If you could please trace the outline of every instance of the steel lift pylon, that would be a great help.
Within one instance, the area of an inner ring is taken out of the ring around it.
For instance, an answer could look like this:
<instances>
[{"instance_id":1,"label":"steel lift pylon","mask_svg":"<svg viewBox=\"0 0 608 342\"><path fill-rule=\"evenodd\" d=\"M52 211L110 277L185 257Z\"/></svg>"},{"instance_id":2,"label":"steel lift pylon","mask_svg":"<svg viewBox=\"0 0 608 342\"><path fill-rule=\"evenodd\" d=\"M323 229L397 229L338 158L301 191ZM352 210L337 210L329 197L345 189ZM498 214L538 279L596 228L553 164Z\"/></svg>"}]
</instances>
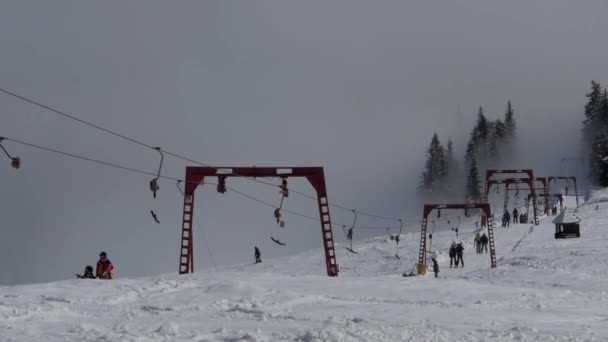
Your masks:
<instances>
[{"instance_id":1,"label":"steel lift pylon","mask_svg":"<svg viewBox=\"0 0 608 342\"><path fill-rule=\"evenodd\" d=\"M334 243L324 172L323 167L193 167L186 167L186 175L184 191L182 231L180 242L179 274L193 273L194 269L193 261L194 251L192 226L194 214L195 191L198 186L203 183L205 177L218 177L218 192L222 193L226 191L225 183L226 178L235 177L276 177L285 179L297 177L306 178L317 192L317 199L321 224L321 230L326 262L327 276L334 277L338 275L339 269L337 262Z\"/></svg>"}]
</instances>

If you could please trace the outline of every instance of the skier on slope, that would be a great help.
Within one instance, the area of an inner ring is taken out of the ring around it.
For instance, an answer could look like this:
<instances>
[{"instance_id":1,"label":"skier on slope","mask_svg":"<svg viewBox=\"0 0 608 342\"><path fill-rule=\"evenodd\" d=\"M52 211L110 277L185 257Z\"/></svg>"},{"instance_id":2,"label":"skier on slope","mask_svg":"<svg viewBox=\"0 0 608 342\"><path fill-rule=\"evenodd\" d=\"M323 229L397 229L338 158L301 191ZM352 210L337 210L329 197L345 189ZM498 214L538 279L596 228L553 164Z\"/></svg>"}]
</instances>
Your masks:
<instances>
[{"instance_id":1,"label":"skier on slope","mask_svg":"<svg viewBox=\"0 0 608 342\"><path fill-rule=\"evenodd\" d=\"M483 235L481 237L481 242L482 248L480 249L480 253L482 253L485 248L485 252L487 253L488 238L484 232Z\"/></svg>"},{"instance_id":2,"label":"skier on slope","mask_svg":"<svg viewBox=\"0 0 608 342\"><path fill-rule=\"evenodd\" d=\"M519 219L518 212L517 208L514 208L513 211L513 224L519 223L518 222L518 217Z\"/></svg>"},{"instance_id":3,"label":"skier on slope","mask_svg":"<svg viewBox=\"0 0 608 342\"><path fill-rule=\"evenodd\" d=\"M481 253L481 237L478 231L474 239L474 244L476 248L476 253L479 254Z\"/></svg>"},{"instance_id":4,"label":"skier on slope","mask_svg":"<svg viewBox=\"0 0 608 342\"><path fill-rule=\"evenodd\" d=\"M262 262L260 257L261 257L260 249L256 246L254 248L255 263L260 263Z\"/></svg>"},{"instance_id":5,"label":"skier on slope","mask_svg":"<svg viewBox=\"0 0 608 342\"><path fill-rule=\"evenodd\" d=\"M85 270L83 274L82 275L78 274L76 274L77 278L80 279L95 279L95 275L93 273L93 267L89 265L85 267Z\"/></svg>"},{"instance_id":6,"label":"skier on slope","mask_svg":"<svg viewBox=\"0 0 608 342\"><path fill-rule=\"evenodd\" d=\"M438 277L439 270L439 266L435 256L432 257L433 266L433 270L436 278Z\"/></svg>"},{"instance_id":7,"label":"skier on slope","mask_svg":"<svg viewBox=\"0 0 608 342\"><path fill-rule=\"evenodd\" d=\"M463 243L464 242L460 241L459 242L456 246L456 268L458 265L460 260L460 262L462 266L460 267L464 267L463 253L464 249Z\"/></svg>"},{"instance_id":8,"label":"skier on slope","mask_svg":"<svg viewBox=\"0 0 608 342\"><path fill-rule=\"evenodd\" d=\"M456 262L456 241L453 241L453 242L449 250L450 264L450 268L452 268L452 264ZM456 264L455 264L456 266L458 265Z\"/></svg>"},{"instance_id":9,"label":"skier on slope","mask_svg":"<svg viewBox=\"0 0 608 342\"><path fill-rule=\"evenodd\" d=\"M98 262L97 261L96 277L100 279L113 279L114 277L114 268L112 264L108 258L107 257L107 253L102 251L99 256L100 258Z\"/></svg>"}]
</instances>

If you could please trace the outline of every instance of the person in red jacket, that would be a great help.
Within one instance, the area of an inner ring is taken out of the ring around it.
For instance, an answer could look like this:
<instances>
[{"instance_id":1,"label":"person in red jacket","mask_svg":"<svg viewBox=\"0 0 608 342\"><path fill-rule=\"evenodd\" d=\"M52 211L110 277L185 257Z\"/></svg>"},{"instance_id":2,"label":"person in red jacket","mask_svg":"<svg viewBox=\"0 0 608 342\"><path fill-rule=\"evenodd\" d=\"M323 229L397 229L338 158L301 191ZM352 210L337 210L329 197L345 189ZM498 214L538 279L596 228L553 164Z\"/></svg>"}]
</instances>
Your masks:
<instances>
[{"instance_id":1,"label":"person in red jacket","mask_svg":"<svg viewBox=\"0 0 608 342\"><path fill-rule=\"evenodd\" d=\"M107 253L102 251L99 256L100 258L98 262L97 261L96 277L100 279L112 279L114 274L114 269L112 264L108 258L107 257Z\"/></svg>"}]
</instances>

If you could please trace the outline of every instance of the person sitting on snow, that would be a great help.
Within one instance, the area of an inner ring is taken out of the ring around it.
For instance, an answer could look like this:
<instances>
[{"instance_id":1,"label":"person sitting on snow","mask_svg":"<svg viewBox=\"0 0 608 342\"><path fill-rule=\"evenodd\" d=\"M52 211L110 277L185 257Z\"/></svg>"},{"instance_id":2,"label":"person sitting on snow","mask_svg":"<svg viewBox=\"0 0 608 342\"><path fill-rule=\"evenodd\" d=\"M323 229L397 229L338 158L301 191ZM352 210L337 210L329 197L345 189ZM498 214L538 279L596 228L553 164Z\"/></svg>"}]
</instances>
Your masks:
<instances>
[{"instance_id":1,"label":"person sitting on snow","mask_svg":"<svg viewBox=\"0 0 608 342\"><path fill-rule=\"evenodd\" d=\"M113 279L114 275L114 268L112 264L108 258L107 257L107 253L102 251L99 256L100 258L97 264L96 277L100 279Z\"/></svg>"},{"instance_id":2,"label":"person sitting on snow","mask_svg":"<svg viewBox=\"0 0 608 342\"><path fill-rule=\"evenodd\" d=\"M76 275L78 279L95 279L95 275L93 273L93 267L89 265L85 267L85 270L83 275L77 274Z\"/></svg>"}]
</instances>

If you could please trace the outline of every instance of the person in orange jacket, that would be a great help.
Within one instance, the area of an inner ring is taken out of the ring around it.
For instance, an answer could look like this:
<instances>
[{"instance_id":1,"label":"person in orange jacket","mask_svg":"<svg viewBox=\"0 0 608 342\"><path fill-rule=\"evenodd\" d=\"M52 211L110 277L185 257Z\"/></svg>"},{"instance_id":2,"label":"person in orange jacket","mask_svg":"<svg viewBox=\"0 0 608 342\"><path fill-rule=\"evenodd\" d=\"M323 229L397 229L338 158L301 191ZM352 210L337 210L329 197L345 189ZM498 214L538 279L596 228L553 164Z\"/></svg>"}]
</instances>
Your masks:
<instances>
[{"instance_id":1,"label":"person in orange jacket","mask_svg":"<svg viewBox=\"0 0 608 342\"><path fill-rule=\"evenodd\" d=\"M97 261L96 277L100 279L113 279L114 273L114 268L112 264L108 258L107 257L107 253L102 251L99 256L100 258L98 262Z\"/></svg>"}]
</instances>

